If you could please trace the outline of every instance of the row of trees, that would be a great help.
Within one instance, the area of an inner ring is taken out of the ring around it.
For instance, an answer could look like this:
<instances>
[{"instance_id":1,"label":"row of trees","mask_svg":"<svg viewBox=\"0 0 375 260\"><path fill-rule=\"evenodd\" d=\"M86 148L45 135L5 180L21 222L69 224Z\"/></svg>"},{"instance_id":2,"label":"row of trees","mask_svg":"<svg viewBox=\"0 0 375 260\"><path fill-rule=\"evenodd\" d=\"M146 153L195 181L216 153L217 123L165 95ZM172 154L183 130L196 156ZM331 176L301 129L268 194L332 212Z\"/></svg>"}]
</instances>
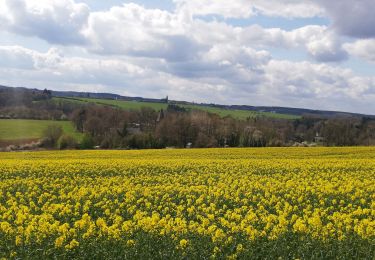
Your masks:
<instances>
[{"instance_id":1,"label":"row of trees","mask_svg":"<svg viewBox=\"0 0 375 260\"><path fill-rule=\"evenodd\" d=\"M4 88L0 90L0 118L26 119L49 120L67 120L67 116L80 106L79 104L62 99L53 99L50 91L46 89L43 91L18 88Z\"/></svg>"},{"instance_id":2,"label":"row of trees","mask_svg":"<svg viewBox=\"0 0 375 260\"><path fill-rule=\"evenodd\" d=\"M284 146L304 142L315 142L317 133L322 139L321 145L338 146L365 145L375 145L375 120L370 118L348 117L323 119L311 116L306 116L298 120L273 119L264 117L258 118L250 118L246 120L239 120L229 117L222 118L218 115L200 111L187 111L171 105L166 111L157 112L149 108L143 108L139 111L126 111L110 107L94 105L89 105L75 110L71 114L71 119L78 130L87 134L94 140L95 144L105 148L135 148L139 149L148 148L179 147L247 147Z\"/></svg>"}]
</instances>

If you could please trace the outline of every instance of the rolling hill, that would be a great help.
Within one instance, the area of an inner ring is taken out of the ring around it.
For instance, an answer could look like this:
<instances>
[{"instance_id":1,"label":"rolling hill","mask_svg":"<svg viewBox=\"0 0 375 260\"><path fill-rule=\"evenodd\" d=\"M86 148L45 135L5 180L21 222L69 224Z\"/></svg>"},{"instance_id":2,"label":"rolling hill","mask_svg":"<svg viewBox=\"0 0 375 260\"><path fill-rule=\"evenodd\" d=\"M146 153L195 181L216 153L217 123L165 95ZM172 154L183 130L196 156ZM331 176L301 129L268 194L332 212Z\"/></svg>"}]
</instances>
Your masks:
<instances>
[{"instance_id":1,"label":"rolling hill","mask_svg":"<svg viewBox=\"0 0 375 260\"><path fill-rule=\"evenodd\" d=\"M282 107L276 106L262 106L240 105L228 105L201 103L196 103L185 101L170 100L171 103L188 108L198 109L210 112L217 113L222 116L231 115L238 118L246 118L250 116L262 115L277 118L295 119L307 114L327 118L340 116L339 117L362 116L374 118L375 115L367 115L363 114L339 111L332 111L303 108ZM127 109L134 109L143 106L158 108L162 107L163 99L136 97L122 96L117 94L107 93L77 92L71 91L52 91L53 96L58 97L66 97L75 98L88 101L90 100L94 102L121 107ZM124 103L120 103L117 101L127 101Z\"/></svg>"},{"instance_id":2,"label":"rolling hill","mask_svg":"<svg viewBox=\"0 0 375 260\"><path fill-rule=\"evenodd\" d=\"M0 119L0 143L10 143L17 140L26 140L31 141L39 139L43 136L43 131L50 125L57 125L62 127L64 133L71 135L77 139L81 138L82 134L75 131L73 124L69 121L62 121L40 120L35 120L13 119Z\"/></svg>"},{"instance_id":3,"label":"rolling hill","mask_svg":"<svg viewBox=\"0 0 375 260\"><path fill-rule=\"evenodd\" d=\"M221 116L225 116L229 115L238 118L243 119L248 117L263 116L274 118L295 119L307 114L310 115L327 118L334 117L348 117L355 116L375 118L375 115L368 115L356 113L336 111L331 111L302 108L281 107L275 106L262 106L240 105L228 105L200 103L196 103L185 101L180 101L170 100L170 103L176 104L185 108L201 110L219 114ZM52 95L57 98L68 98L77 102L93 102L98 104L109 105L132 110L140 109L142 107L150 107L156 110L167 107L163 100L163 99L136 97L122 96L117 94L109 93L78 92L76 91L52 91ZM26 88L22 87L14 88L0 85L0 90L6 88L29 90L33 90L37 91L37 89Z\"/></svg>"},{"instance_id":4,"label":"rolling hill","mask_svg":"<svg viewBox=\"0 0 375 260\"><path fill-rule=\"evenodd\" d=\"M235 118L242 119L258 117L262 116L266 117L284 119L296 119L300 117L295 115L275 113L273 112L263 112L247 110L234 109L230 109L222 107L217 107L205 105L201 105L180 103L176 101L171 101L175 104L181 107L191 110L198 110L205 111L211 113L217 114L222 117L231 116ZM63 99L64 101L68 100L73 102L92 103L117 107L128 110L138 110L144 107L148 107L153 109L157 111L167 108L167 104L159 102L131 101L125 100L90 98L83 98L77 97L73 98L55 97L55 100Z\"/></svg>"}]
</instances>

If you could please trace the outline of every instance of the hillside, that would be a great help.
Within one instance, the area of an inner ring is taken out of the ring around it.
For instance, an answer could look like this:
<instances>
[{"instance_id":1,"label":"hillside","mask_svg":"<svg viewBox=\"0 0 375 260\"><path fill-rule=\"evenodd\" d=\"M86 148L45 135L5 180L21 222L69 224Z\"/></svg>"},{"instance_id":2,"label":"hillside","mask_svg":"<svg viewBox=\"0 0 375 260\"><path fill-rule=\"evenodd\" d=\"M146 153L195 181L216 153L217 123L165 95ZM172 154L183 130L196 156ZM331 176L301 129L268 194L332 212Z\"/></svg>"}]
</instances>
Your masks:
<instances>
[{"instance_id":1,"label":"hillside","mask_svg":"<svg viewBox=\"0 0 375 260\"><path fill-rule=\"evenodd\" d=\"M175 101L170 101L172 103L189 110L198 110L205 111L210 113L217 114L222 117L228 116L232 116L233 118L242 119L258 117L265 117L283 119L297 119L301 117L299 116L269 112L264 112L245 110L234 109L230 109L223 107L217 107L205 105L187 104ZM159 102L132 101L122 100L91 98L83 98L77 97L69 99L61 97L55 97L56 100L62 99L67 100L74 102L78 102L93 103L118 107L127 110L139 110L143 107L148 107L153 109L157 111L167 108L167 104Z\"/></svg>"},{"instance_id":2,"label":"hillside","mask_svg":"<svg viewBox=\"0 0 375 260\"><path fill-rule=\"evenodd\" d=\"M280 118L295 119L307 114L325 118L334 117L338 117L363 116L375 118L374 114L370 115L340 111L332 111L303 108L282 107L276 106L262 106L240 105L225 105L210 103L195 103L187 101L170 100L170 102L189 108L199 109L215 113L218 113L223 116L228 115L234 115L238 118L244 118L248 117L248 114L241 111L249 112L253 112L249 114L254 116L254 112L260 115L269 116L275 118ZM52 91L53 96L58 97L69 97L88 100L95 99L97 100L94 102L99 102L117 106L128 109L129 108L135 108L146 105L144 103L152 107L160 107L160 103L164 101L162 99L122 96L117 94L107 93L80 92L68 91ZM111 102L114 101L127 101L130 103L123 103ZM288 117L287 115L291 115L293 117Z\"/></svg>"},{"instance_id":3,"label":"hillside","mask_svg":"<svg viewBox=\"0 0 375 260\"><path fill-rule=\"evenodd\" d=\"M73 124L69 121L63 121L41 120L35 120L13 119L0 119L0 146L2 142L7 143L11 143L18 140L28 140L30 141L40 139L43 135L43 131L50 125L56 125L61 126L64 132L65 133L73 136L77 139L81 139L81 134L75 131Z\"/></svg>"},{"instance_id":4,"label":"hillside","mask_svg":"<svg viewBox=\"0 0 375 260\"><path fill-rule=\"evenodd\" d=\"M221 116L225 116L230 115L236 118L243 119L248 117L263 116L274 118L297 119L304 115L309 115L326 118L341 117L364 117L362 116L375 118L375 115L368 115L356 113L337 111L331 111L302 108L267 106L235 105L228 105L200 103L194 103L187 101L170 100L170 102L186 108L197 109L219 114ZM137 110L144 106L159 110L167 106L163 103L165 99L161 99L138 97L132 97L109 93L78 92L76 91L56 91L52 90L51 92L54 97L61 98L72 98L78 101L91 102L115 106L120 108ZM16 88L0 85L0 89L12 89L24 91L41 91L37 89L21 87Z\"/></svg>"}]
</instances>

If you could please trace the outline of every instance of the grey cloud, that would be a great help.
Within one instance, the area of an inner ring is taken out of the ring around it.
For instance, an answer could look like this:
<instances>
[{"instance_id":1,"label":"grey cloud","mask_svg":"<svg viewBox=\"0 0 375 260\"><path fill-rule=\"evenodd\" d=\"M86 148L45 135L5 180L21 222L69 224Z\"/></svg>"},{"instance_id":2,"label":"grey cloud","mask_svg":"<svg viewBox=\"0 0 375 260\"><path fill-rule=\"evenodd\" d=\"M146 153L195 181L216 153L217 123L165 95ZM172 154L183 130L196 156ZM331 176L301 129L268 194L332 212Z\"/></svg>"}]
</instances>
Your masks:
<instances>
[{"instance_id":1,"label":"grey cloud","mask_svg":"<svg viewBox=\"0 0 375 260\"><path fill-rule=\"evenodd\" d=\"M306 48L309 53L316 61L321 62L339 62L348 59L348 55L347 51L343 48L342 44L338 36L331 31L327 30L321 35L316 35L311 39L306 42Z\"/></svg>"},{"instance_id":2,"label":"grey cloud","mask_svg":"<svg viewBox=\"0 0 375 260\"><path fill-rule=\"evenodd\" d=\"M145 60L113 58L76 58L62 56L58 50L52 49L46 53L42 53L19 47L0 47L0 57L11 56L15 64L21 64L13 68L0 66L0 76L3 82L9 82L16 85L26 84L36 86L42 85L51 88L62 88L69 89L76 88L89 90L106 88L121 94L159 97L166 93L177 99L214 102L223 101L231 103L270 105L299 106L324 109L346 110L360 112L369 113L375 109L373 101L375 97L375 79L370 77L362 77L356 76L349 70L322 64L314 64L307 62L295 62L272 60L266 53L242 48L227 49L223 46L217 46L218 52L210 57L202 56L194 63L154 61L149 63ZM231 60L227 58L237 55L245 56L241 64L235 59ZM184 75L184 71L188 71L194 75ZM28 66L22 66L24 60ZM248 63L247 59L253 60ZM236 54L237 49L241 50Z\"/></svg>"},{"instance_id":3,"label":"grey cloud","mask_svg":"<svg viewBox=\"0 0 375 260\"><path fill-rule=\"evenodd\" d=\"M136 4L125 4L121 6L116 6L107 11L89 13L88 5L76 3L72 0L53 0L48 3L42 2L33 2L26 0L0 0L3 5L7 6L8 15L0 14L0 17L7 20L5 27L9 30L23 35L36 36L51 43L71 45L83 44L90 52L104 55L118 55L164 59L170 62L193 61L203 52L207 52L213 46L219 44L226 44L246 46L253 48L275 47L280 48L287 48L304 47L311 57L320 62L341 61L347 59L347 54L341 45L340 39L324 26L307 26L291 31L287 31L277 28L266 29L256 25L243 28L235 27L225 23L207 22L198 19L194 19L179 12L174 13L155 9L147 9ZM219 4L207 5L216 12L221 10ZM289 5L298 5L302 4L292 0L284 0ZM239 0L235 3L239 6L250 4L245 1ZM262 4L263 8L271 8L269 4ZM256 1L252 4L262 5ZM189 3L194 6L194 1Z\"/></svg>"},{"instance_id":4,"label":"grey cloud","mask_svg":"<svg viewBox=\"0 0 375 260\"><path fill-rule=\"evenodd\" d=\"M174 98L200 101L268 105L298 106L342 110L351 105L356 112L375 110L374 104L371 99L375 98L375 78L355 76L352 71L343 69L333 64L316 64L308 62L296 62L275 60L265 49L270 48L302 49L317 62L341 61L347 59L348 54L372 60L372 41L365 40L343 45L343 38L330 27L312 25L289 31L276 28L263 28L259 26L235 27L225 22L209 22L184 14L145 8L135 4L127 4L104 11L87 13L87 6L78 4L69 0L58 0L50 1L49 9L39 5L39 13L25 5L18 10L11 0L0 0L0 4L7 2L10 10L9 15L4 15L0 10L0 18L6 20L8 30L24 35L35 36L53 43L73 45L86 43L77 51L65 58L61 50L54 48L45 53L14 46L0 47L0 77L7 82L23 83L28 82L68 89L77 86L82 89L103 88L123 94L156 97L169 94ZM20 3L39 4L39 1L14 0ZM83 54L86 58L71 56ZM60 47L71 51L71 47ZM237 3L247 4L246 0ZM268 5L263 1L264 9ZM291 4L297 1L286 1Z\"/></svg>"},{"instance_id":5,"label":"grey cloud","mask_svg":"<svg viewBox=\"0 0 375 260\"><path fill-rule=\"evenodd\" d=\"M27 36L35 36L54 44L68 45L69 44L84 44L86 39L81 32L85 26L90 12L88 6L84 4L78 4L70 0L53 0L48 3L28 0L2 0L6 9L3 13L1 19L4 21L2 27L6 30Z\"/></svg>"},{"instance_id":6,"label":"grey cloud","mask_svg":"<svg viewBox=\"0 0 375 260\"><path fill-rule=\"evenodd\" d=\"M32 52L20 47L16 46L1 46L0 49L0 67L8 68L23 69L34 69L35 65L35 63L34 59L32 55Z\"/></svg>"},{"instance_id":7,"label":"grey cloud","mask_svg":"<svg viewBox=\"0 0 375 260\"><path fill-rule=\"evenodd\" d=\"M272 59L269 53L265 51L257 51L248 47L233 45L219 44L213 46L210 50L202 54L200 57L193 61L170 63L165 67L165 72L170 73L174 75L192 80L199 80L206 83L212 80L217 84L223 84L229 86L236 86L243 89L246 86L254 86L262 82L264 76L263 67Z\"/></svg>"},{"instance_id":8,"label":"grey cloud","mask_svg":"<svg viewBox=\"0 0 375 260\"><path fill-rule=\"evenodd\" d=\"M333 26L338 32L345 35L354 37L359 38L375 38L375 17L374 13L375 7L375 0L341 0L337 1L333 0L316 0L319 4L325 8L328 15L332 20Z\"/></svg>"}]
</instances>

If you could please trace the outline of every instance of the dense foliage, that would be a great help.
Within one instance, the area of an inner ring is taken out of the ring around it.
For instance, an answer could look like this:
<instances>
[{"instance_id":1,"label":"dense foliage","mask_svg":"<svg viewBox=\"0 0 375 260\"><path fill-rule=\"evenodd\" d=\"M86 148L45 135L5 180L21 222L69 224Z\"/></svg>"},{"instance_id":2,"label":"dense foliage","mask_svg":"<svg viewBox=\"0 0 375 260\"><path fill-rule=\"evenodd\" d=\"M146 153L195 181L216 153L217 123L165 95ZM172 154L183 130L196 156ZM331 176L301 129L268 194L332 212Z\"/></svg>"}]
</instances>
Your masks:
<instances>
[{"instance_id":1,"label":"dense foliage","mask_svg":"<svg viewBox=\"0 0 375 260\"><path fill-rule=\"evenodd\" d=\"M265 117L251 118L240 120L230 117L222 117L218 115L196 110L188 110L182 109L175 105L169 105L167 110L155 111L149 108L143 108L138 111L126 111L110 107L100 106L91 104L74 110L70 117L79 131L85 132L92 136L95 142L103 148L131 148L135 149L173 147L186 147L190 145L198 148L215 147L254 147L277 146L290 146L296 143L313 143L323 146L340 146L375 145L375 119L363 117L319 118L308 116L296 120L274 119ZM316 134L321 137L321 141L316 142Z\"/></svg>"},{"instance_id":2,"label":"dense foliage","mask_svg":"<svg viewBox=\"0 0 375 260\"><path fill-rule=\"evenodd\" d=\"M150 259L202 259L206 258L281 259L333 259L372 259L375 253L375 148L264 148L260 149L227 149L120 151L84 151L21 153L0 153L0 257L21 258Z\"/></svg>"}]
</instances>

